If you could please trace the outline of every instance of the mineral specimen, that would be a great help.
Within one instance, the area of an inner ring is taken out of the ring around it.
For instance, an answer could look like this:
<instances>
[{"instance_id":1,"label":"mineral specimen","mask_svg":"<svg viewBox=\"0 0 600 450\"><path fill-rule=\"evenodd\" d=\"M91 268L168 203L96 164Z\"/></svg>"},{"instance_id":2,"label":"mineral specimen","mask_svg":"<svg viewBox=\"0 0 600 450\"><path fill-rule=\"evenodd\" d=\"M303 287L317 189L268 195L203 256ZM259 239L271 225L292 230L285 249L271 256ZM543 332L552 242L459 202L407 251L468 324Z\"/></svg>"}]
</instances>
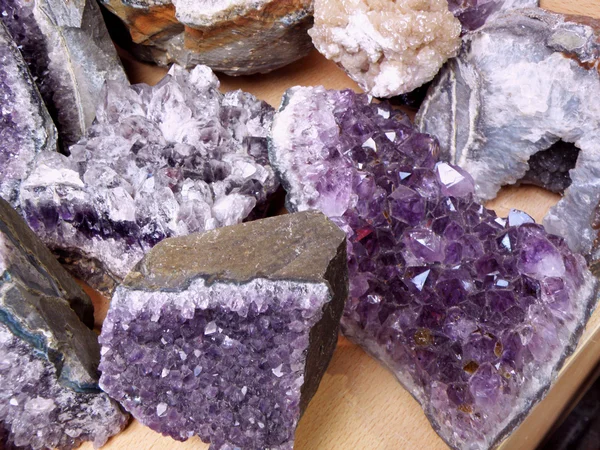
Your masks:
<instances>
[{"instance_id":1,"label":"mineral specimen","mask_svg":"<svg viewBox=\"0 0 600 450\"><path fill-rule=\"evenodd\" d=\"M57 153L39 155L30 176L22 183L20 197L24 216L46 245L58 254L77 276L106 293L110 293L118 280L122 279L147 250L165 237L186 234L241 222L277 188L277 182L268 162L266 137L270 129L274 109L250 95L239 91L219 94L218 81L207 66L198 66L190 72L174 65L167 77L154 87L143 85L131 86L116 82L109 82L99 106L95 122L84 139L72 147L70 158Z\"/></svg>"},{"instance_id":2,"label":"mineral specimen","mask_svg":"<svg viewBox=\"0 0 600 450\"><path fill-rule=\"evenodd\" d=\"M92 0L69 1L65 0L0 0L0 19L6 26L21 50L42 96L55 122L65 149L79 140L93 121L100 92L105 79L114 79L125 82L126 77L104 24L98 5Z\"/></svg>"},{"instance_id":3,"label":"mineral specimen","mask_svg":"<svg viewBox=\"0 0 600 450\"><path fill-rule=\"evenodd\" d=\"M547 233L527 215L513 210L506 221L472 200L473 180L461 168L437 161L438 144L433 137L415 132L407 118L383 103L369 103L366 95L357 95L352 92L298 87L289 90L274 120L271 160L288 192L289 210L320 209L346 232L348 241L350 292L342 320L342 331L383 362L423 407L436 432L452 447L471 450L492 448L517 425L548 388L567 355L571 354L595 302L595 278L590 274L582 257L571 252L562 238Z\"/></svg>"},{"instance_id":4,"label":"mineral specimen","mask_svg":"<svg viewBox=\"0 0 600 450\"><path fill-rule=\"evenodd\" d=\"M455 56L459 48L461 27L459 21L449 12L446 0L409 1L373 0L315 0L315 26L309 32L315 46L324 56L336 62L367 92L377 97L389 97L412 91L433 78L448 58Z\"/></svg>"},{"instance_id":5,"label":"mineral specimen","mask_svg":"<svg viewBox=\"0 0 600 450\"><path fill-rule=\"evenodd\" d=\"M188 68L201 64L209 65L213 70L236 75L268 72L288 64L308 54L312 47L307 31L313 23L311 0L255 0L251 1L235 0L133 0L102 0L103 4L123 21L129 30L132 40L131 51L143 60L153 61L161 65L167 65L174 62Z\"/></svg>"},{"instance_id":6,"label":"mineral specimen","mask_svg":"<svg viewBox=\"0 0 600 450\"><path fill-rule=\"evenodd\" d=\"M103 445L106 440L125 426L127 419L116 403L98 389L97 367L101 355L96 334L85 325L82 319L89 325L93 325L93 311L90 299L58 263L8 203L0 198L0 380L0 448L53 449L72 449L84 441L92 440L96 446Z\"/></svg>"},{"instance_id":7,"label":"mineral specimen","mask_svg":"<svg viewBox=\"0 0 600 450\"><path fill-rule=\"evenodd\" d=\"M463 36L465 44L460 54L443 69L423 104L416 120L420 130L438 136L444 158L461 166L474 176L477 196L482 199L493 198L502 185L514 183L523 178L529 168L528 161L532 155L545 150L560 141L574 144L580 150L570 174L570 187L565 191L563 199L553 208L545 219L546 229L566 238L571 249L586 254L592 251L597 232L593 227L594 210L600 199L600 112L596 99L600 94L600 76L597 70L600 36L593 27L583 23L588 19L555 14L539 9L514 10L498 16L476 31ZM549 152L542 156L545 169L537 172L540 177L538 184L547 185L542 178L545 172L564 172L563 164L573 160L573 151L561 153L567 160L560 161L556 152Z\"/></svg>"},{"instance_id":8,"label":"mineral specimen","mask_svg":"<svg viewBox=\"0 0 600 450\"><path fill-rule=\"evenodd\" d=\"M18 207L18 196L20 181L29 173L34 158L37 153L43 151L56 151L56 130L23 60L17 46L4 26L0 22L0 97L1 101L0 114L0 176L0 197L11 203L12 207Z\"/></svg>"},{"instance_id":9,"label":"mineral specimen","mask_svg":"<svg viewBox=\"0 0 600 450\"><path fill-rule=\"evenodd\" d=\"M116 290L101 335L102 353L100 385L139 420L153 429L179 441L197 435L214 449L292 449L296 425L318 386L336 346L340 318L348 292L345 234L319 212L305 212L245 223L204 233L168 239L153 247Z\"/></svg>"},{"instance_id":10,"label":"mineral specimen","mask_svg":"<svg viewBox=\"0 0 600 450\"><path fill-rule=\"evenodd\" d=\"M471 31L476 29L483 25L486 21L501 12L510 9L538 7L539 0L448 0L448 5L450 10L460 21L464 31Z\"/></svg>"}]
</instances>

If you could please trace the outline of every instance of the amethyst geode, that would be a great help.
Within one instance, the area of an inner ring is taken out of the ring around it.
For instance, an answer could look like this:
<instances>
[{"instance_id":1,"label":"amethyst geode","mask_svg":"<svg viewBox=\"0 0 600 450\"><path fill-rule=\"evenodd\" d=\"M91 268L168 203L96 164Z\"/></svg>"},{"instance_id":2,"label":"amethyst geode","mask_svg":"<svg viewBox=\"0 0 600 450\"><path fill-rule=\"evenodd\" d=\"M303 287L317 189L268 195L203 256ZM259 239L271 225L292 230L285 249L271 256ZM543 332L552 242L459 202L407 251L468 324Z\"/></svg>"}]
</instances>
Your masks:
<instances>
[{"instance_id":1,"label":"amethyst geode","mask_svg":"<svg viewBox=\"0 0 600 450\"><path fill-rule=\"evenodd\" d=\"M295 429L299 419L316 390L336 345L340 318L348 291L345 235L320 212L304 212L255 221L198 234L164 240L151 250L116 290L102 332L101 386L145 425L181 441L197 435L214 449L292 449Z\"/></svg>"},{"instance_id":2,"label":"amethyst geode","mask_svg":"<svg viewBox=\"0 0 600 450\"><path fill-rule=\"evenodd\" d=\"M219 94L217 79L207 66L198 66L190 72L174 65L167 76L154 87L143 84L132 86L116 82L108 82L97 111L96 120L85 138L72 147L69 158L58 153L39 155L29 177L22 183L20 197L24 215L31 227L76 275L104 293L110 293L114 287L152 246L166 237L192 233L241 222L276 189L278 184L268 162L266 137L272 122L273 110L269 105L242 91Z\"/></svg>"},{"instance_id":3,"label":"amethyst geode","mask_svg":"<svg viewBox=\"0 0 600 450\"><path fill-rule=\"evenodd\" d=\"M18 195L20 182L30 171L35 155L42 151L57 151L56 130L18 48L4 26L0 21L0 93L1 97L0 118L0 197L11 203L12 207L18 207Z\"/></svg>"},{"instance_id":4,"label":"amethyst geode","mask_svg":"<svg viewBox=\"0 0 600 450\"><path fill-rule=\"evenodd\" d=\"M346 232L348 240L350 294L342 320L342 331L389 367L405 387L420 402L437 433L454 449L490 449L517 426L533 405L542 398L568 354L573 351L595 301L595 282L582 257L572 253L561 238L548 234L527 215L514 210L505 221L473 200L473 180L463 169L437 161L438 145L433 137L415 132L408 119L385 103L369 103L367 96L344 91L297 87L289 90L274 120L271 160L288 192L289 210L320 209Z\"/></svg>"},{"instance_id":5,"label":"amethyst geode","mask_svg":"<svg viewBox=\"0 0 600 450\"><path fill-rule=\"evenodd\" d=\"M451 12L458 18L462 25L464 31L471 31L480 27L489 19L493 19L494 16L505 10L523 8L536 7L540 4L538 0L448 0L448 6Z\"/></svg>"},{"instance_id":6,"label":"amethyst geode","mask_svg":"<svg viewBox=\"0 0 600 450\"><path fill-rule=\"evenodd\" d=\"M600 75L597 70L600 60L600 22L590 18L556 14L537 8L509 11L498 15L476 31L464 35L462 51L442 69L427 95L415 121L420 130L434 135L439 139L443 159L456 163L474 176L477 197L483 200L493 198L502 186L522 181L537 184L556 191L564 191L564 196L545 218L544 223L548 230L565 238L571 249L600 261L599 235L600 199L600 111L596 99L600 94Z\"/></svg>"},{"instance_id":7,"label":"amethyst geode","mask_svg":"<svg viewBox=\"0 0 600 450\"><path fill-rule=\"evenodd\" d=\"M95 111L105 79L115 79L126 83L127 79L105 25L98 4L93 0L0 0L0 21L4 23L20 49L56 125L65 150L81 138L94 119Z\"/></svg>"},{"instance_id":8,"label":"amethyst geode","mask_svg":"<svg viewBox=\"0 0 600 450\"><path fill-rule=\"evenodd\" d=\"M85 325L93 326L93 309L90 299L55 259L7 202L0 200L0 448L51 449L71 449L86 441L93 441L97 447L103 445L109 437L120 431L127 423L127 416L122 413L118 405L98 389L98 369L100 350L96 334Z\"/></svg>"}]
</instances>

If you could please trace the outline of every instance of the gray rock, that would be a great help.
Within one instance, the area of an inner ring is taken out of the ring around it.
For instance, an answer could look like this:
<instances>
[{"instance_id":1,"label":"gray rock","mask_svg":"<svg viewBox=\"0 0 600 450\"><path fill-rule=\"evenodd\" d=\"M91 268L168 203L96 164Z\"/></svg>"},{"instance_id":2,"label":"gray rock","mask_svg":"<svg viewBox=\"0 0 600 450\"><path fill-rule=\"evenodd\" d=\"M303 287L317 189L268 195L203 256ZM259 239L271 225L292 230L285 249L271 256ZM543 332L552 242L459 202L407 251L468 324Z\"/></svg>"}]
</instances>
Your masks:
<instances>
[{"instance_id":1,"label":"gray rock","mask_svg":"<svg viewBox=\"0 0 600 450\"><path fill-rule=\"evenodd\" d=\"M345 234L321 213L312 211L275 217L182 237L166 239L153 248L127 277L113 297L100 339L102 345L101 386L144 424L177 440L185 440L194 435L211 444L211 449L292 449L296 425L318 386L336 346L340 318L348 292Z\"/></svg>"},{"instance_id":2,"label":"gray rock","mask_svg":"<svg viewBox=\"0 0 600 450\"><path fill-rule=\"evenodd\" d=\"M97 335L85 325L93 326L93 309L90 299L59 264L7 202L0 199L0 379L0 427L4 442L0 444L29 448L49 448L70 449L87 440L93 440L98 447L125 426L127 419L116 403L99 390L97 369L100 356Z\"/></svg>"},{"instance_id":3,"label":"gray rock","mask_svg":"<svg viewBox=\"0 0 600 450\"><path fill-rule=\"evenodd\" d=\"M4 25L0 22L0 140L2 144L0 148L0 197L11 203L12 207L18 207L18 197L20 181L29 173L36 154L42 151L57 151L56 130L24 61L16 45Z\"/></svg>"},{"instance_id":4,"label":"gray rock","mask_svg":"<svg viewBox=\"0 0 600 450\"><path fill-rule=\"evenodd\" d=\"M547 178L549 173L565 174L565 165L573 158L573 147L557 156L556 152L549 152L536 162L533 172L527 173L530 168L528 161L534 154L544 151L560 141L573 144L580 150L574 166L569 172L570 184L564 192L564 198L549 212L544 223L549 232L563 236L574 251L590 254L598 235L593 223L600 197L600 110L597 99L600 94L600 77L597 70L600 47L597 23L590 18L559 15L535 8L511 11L497 16L476 31L464 36L462 50L458 57L450 61L439 75L415 119L419 128L438 137L445 158L465 168L474 177L478 198L485 200L494 197L502 185L515 183L526 177L526 181L557 189Z\"/></svg>"},{"instance_id":5,"label":"gray rock","mask_svg":"<svg viewBox=\"0 0 600 450\"><path fill-rule=\"evenodd\" d=\"M65 149L79 140L93 121L97 104L101 98L99 94L106 79L123 81L127 79L105 25L98 4L92 0L0 0L0 17L18 45L57 127Z\"/></svg>"}]
</instances>

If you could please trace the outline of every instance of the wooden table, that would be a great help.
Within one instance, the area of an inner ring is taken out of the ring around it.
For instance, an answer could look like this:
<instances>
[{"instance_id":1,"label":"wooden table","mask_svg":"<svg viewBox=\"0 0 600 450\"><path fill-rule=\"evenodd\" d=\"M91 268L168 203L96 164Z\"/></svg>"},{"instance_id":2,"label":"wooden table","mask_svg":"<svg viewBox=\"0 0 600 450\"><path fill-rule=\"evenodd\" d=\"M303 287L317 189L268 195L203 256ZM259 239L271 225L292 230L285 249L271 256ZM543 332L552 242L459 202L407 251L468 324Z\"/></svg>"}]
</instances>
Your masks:
<instances>
[{"instance_id":1,"label":"wooden table","mask_svg":"<svg viewBox=\"0 0 600 450\"><path fill-rule=\"evenodd\" d=\"M332 361L317 393L301 421L296 434L295 450L361 450L448 449L446 445L431 428L419 405L400 385L391 373L356 346L341 337ZM600 310L597 310L589 322L576 352L567 362L546 398L535 408L519 428L502 444L502 449L535 449L564 410L568 409L600 360ZM338 68L315 52L307 57L289 66L266 75L243 77L220 76L223 91L240 88L249 92L277 107L284 91L293 85L321 85L337 89L345 88L360 89ZM162 436L136 422L132 421L128 428L108 442L104 450L160 450L209 449L197 437L181 443ZM510 208L523 209L539 221L559 197L536 187L509 187L502 190L499 196L487 205L505 216ZM600 0L541 0L542 7L559 12L588 15L600 18ZM132 82L157 83L166 71L160 68L133 62L124 54L124 61ZM97 323L100 327L109 303L93 292L97 310ZM80 447L84 450L92 450L90 443Z\"/></svg>"}]
</instances>

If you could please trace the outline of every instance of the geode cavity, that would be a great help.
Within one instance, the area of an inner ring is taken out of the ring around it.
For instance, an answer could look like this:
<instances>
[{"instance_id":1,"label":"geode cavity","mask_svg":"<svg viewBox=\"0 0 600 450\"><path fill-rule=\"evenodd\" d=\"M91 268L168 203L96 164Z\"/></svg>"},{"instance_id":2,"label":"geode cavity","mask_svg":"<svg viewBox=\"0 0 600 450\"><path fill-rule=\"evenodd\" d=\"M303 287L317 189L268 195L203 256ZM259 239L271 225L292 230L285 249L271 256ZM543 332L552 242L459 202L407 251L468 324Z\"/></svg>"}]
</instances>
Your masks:
<instances>
[{"instance_id":1,"label":"geode cavity","mask_svg":"<svg viewBox=\"0 0 600 450\"><path fill-rule=\"evenodd\" d=\"M415 132L407 118L384 103L369 103L367 96L345 91L295 87L289 90L274 120L271 160L288 192L288 210L320 209L347 233L350 292L342 320L342 331L384 363L423 407L436 432L454 449L488 449L500 441L519 424L532 406L542 398L566 358L573 350L595 302L595 282L582 257L571 252L563 239L547 233L526 214L514 211L504 220L473 200L473 179L460 168L437 161L439 146L433 137Z\"/></svg>"},{"instance_id":2,"label":"geode cavity","mask_svg":"<svg viewBox=\"0 0 600 450\"><path fill-rule=\"evenodd\" d=\"M587 255L594 251L598 235L597 206L600 200L600 112L596 99L600 94L600 76L597 70L600 51L598 28L593 19L555 14L539 9L513 10L496 16L477 31L464 35L462 52L442 70L419 111L416 122L420 130L438 136L443 158L461 166L474 176L477 197L485 200L494 197L502 185L515 183L522 180L556 190L566 187L563 198L550 211L544 221L546 229L565 238L571 249Z\"/></svg>"},{"instance_id":3,"label":"geode cavity","mask_svg":"<svg viewBox=\"0 0 600 450\"><path fill-rule=\"evenodd\" d=\"M85 325L93 326L93 309L90 299L60 265L7 202L0 198L0 380L0 448L46 448L71 449L86 441L93 441L95 446L100 446L125 426L127 419L113 400L99 390L97 368L101 356L96 334Z\"/></svg>"},{"instance_id":4,"label":"geode cavity","mask_svg":"<svg viewBox=\"0 0 600 450\"><path fill-rule=\"evenodd\" d=\"M20 198L26 220L46 244L57 253L76 275L106 293L110 293L118 280L122 279L148 249L166 237L192 233L241 222L258 206L262 206L278 184L268 162L266 137L270 129L274 109L249 94L238 91L220 94L218 81L208 67L199 66L189 72L175 65L161 82L153 87L143 84L132 86L117 82L108 82L98 109L95 122L84 139L72 147L69 158L58 153L41 155L36 161L33 171L22 184Z\"/></svg>"},{"instance_id":5,"label":"geode cavity","mask_svg":"<svg viewBox=\"0 0 600 450\"><path fill-rule=\"evenodd\" d=\"M143 423L155 430L180 441L196 435L216 449L292 449L296 425L316 390L336 346L340 315L348 293L345 234L319 212L305 212L256 221L193 235L168 239L154 247L116 290L102 332L101 386Z\"/></svg>"},{"instance_id":6,"label":"geode cavity","mask_svg":"<svg viewBox=\"0 0 600 450\"><path fill-rule=\"evenodd\" d=\"M217 71L237 75L268 72L288 64L308 54L312 47L307 31L313 23L311 0L256 0L252 1L236 0L133 0L102 0L103 4L123 21L129 30L132 42L129 48L138 58L164 65L174 63L190 68L200 64L206 65Z\"/></svg>"},{"instance_id":7,"label":"geode cavity","mask_svg":"<svg viewBox=\"0 0 600 450\"><path fill-rule=\"evenodd\" d=\"M96 2L92 0L71 1L67 0L0 0L0 20L4 23L20 49L56 125L65 150L80 139L92 123L105 79L111 79L127 82L126 77Z\"/></svg>"},{"instance_id":8,"label":"geode cavity","mask_svg":"<svg viewBox=\"0 0 600 450\"><path fill-rule=\"evenodd\" d=\"M480 27L489 19L495 15L510 9L537 7L539 4L539 0L448 0L448 6L450 10L460 21L462 25L463 31L471 31Z\"/></svg>"},{"instance_id":9,"label":"geode cavity","mask_svg":"<svg viewBox=\"0 0 600 450\"><path fill-rule=\"evenodd\" d=\"M0 110L0 175L0 196L10 203L13 207L17 208L20 182L30 171L36 154L43 151L57 151L57 135L55 127L16 44L2 23L0 23L0 94L2 100Z\"/></svg>"}]
</instances>

